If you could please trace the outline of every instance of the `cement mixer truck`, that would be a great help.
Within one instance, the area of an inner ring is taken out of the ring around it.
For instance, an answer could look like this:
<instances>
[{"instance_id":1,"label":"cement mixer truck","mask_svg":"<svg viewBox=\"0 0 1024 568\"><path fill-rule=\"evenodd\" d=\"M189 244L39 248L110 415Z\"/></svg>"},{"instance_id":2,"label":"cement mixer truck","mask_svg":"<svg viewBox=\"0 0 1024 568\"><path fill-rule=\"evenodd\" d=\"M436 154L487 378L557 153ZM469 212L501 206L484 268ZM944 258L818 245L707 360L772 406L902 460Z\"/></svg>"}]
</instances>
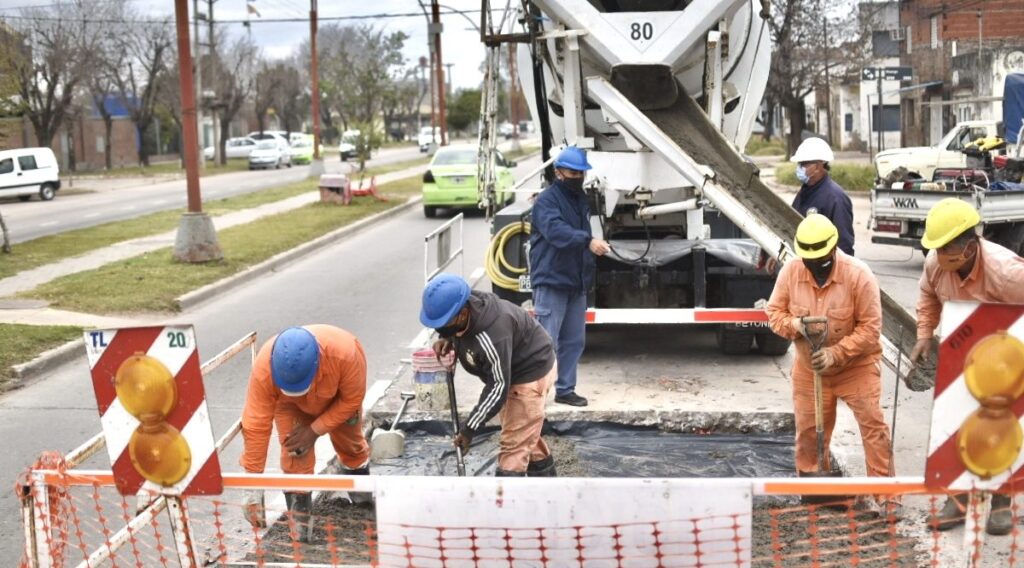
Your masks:
<instances>
[{"instance_id":1,"label":"cement mixer truck","mask_svg":"<svg viewBox=\"0 0 1024 568\"><path fill-rule=\"evenodd\" d=\"M495 96L499 46L515 42L519 80L542 140L543 171L534 182L536 191L552 178L550 163L559 146L574 145L588 149L588 159L594 167L586 181L595 233L609 242L614 252L599 259L587 318L590 324L718 324L720 348L729 353L747 353L752 347L769 356L784 352L789 344L769 331L758 302L770 296L775 276L765 268L767 257L783 263L793 256L790 244L801 216L760 182L758 168L740 154L751 134L767 82L771 54L768 0L529 0L501 14L483 0L482 39L488 48L482 109L480 191L483 205L494 203L493 148L497 138ZM495 213L489 269L497 293L519 302L529 297L528 242L529 200L524 199ZM885 296L887 359L894 365L901 349L909 354L915 338L913 317Z\"/></svg>"}]
</instances>

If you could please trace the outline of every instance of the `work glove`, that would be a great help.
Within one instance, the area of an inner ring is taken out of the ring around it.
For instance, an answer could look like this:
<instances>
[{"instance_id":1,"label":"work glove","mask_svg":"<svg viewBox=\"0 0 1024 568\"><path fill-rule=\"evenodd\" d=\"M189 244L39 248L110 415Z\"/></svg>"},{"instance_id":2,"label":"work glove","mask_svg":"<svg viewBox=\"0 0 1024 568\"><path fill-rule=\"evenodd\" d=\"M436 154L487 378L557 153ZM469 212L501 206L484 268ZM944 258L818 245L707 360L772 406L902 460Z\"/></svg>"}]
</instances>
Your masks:
<instances>
[{"instance_id":1,"label":"work glove","mask_svg":"<svg viewBox=\"0 0 1024 568\"><path fill-rule=\"evenodd\" d=\"M465 456L469 452L472 440L472 436L465 433L460 433L455 436L453 442L453 446L460 448L463 456Z\"/></svg>"},{"instance_id":2,"label":"work glove","mask_svg":"<svg viewBox=\"0 0 1024 568\"><path fill-rule=\"evenodd\" d=\"M830 348L823 348L813 353L811 357L811 366L815 371L822 372L837 365L837 359L832 349Z\"/></svg>"},{"instance_id":3,"label":"work glove","mask_svg":"<svg viewBox=\"0 0 1024 568\"><path fill-rule=\"evenodd\" d=\"M242 506L245 517L254 528L267 528L264 500L264 492L261 490L250 489L244 491L243 495Z\"/></svg>"},{"instance_id":4,"label":"work glove","mask_svg":"<svg viewBox=\"0 0 1024 568\"><path fill-rule=\"evenodd\" d=\"M910 354L910 361L912 365L917 365L920 361L928 356L931 351L934 340L931 338L922 338L917 340Z\"/></svg>"}]
</instances>

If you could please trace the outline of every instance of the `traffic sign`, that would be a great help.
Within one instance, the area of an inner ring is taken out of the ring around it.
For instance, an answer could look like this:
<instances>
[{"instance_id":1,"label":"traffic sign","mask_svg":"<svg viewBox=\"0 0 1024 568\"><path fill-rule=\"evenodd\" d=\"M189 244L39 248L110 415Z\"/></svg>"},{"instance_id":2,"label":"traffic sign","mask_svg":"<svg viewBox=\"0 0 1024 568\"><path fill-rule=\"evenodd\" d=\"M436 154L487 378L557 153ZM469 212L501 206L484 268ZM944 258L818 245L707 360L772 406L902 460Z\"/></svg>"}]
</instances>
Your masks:
<instances>
[{"instance_id":1,"label":"traffic sign","mask_svg":"<svg viewBox=\"0 0 1024 568\"><path fill-rule=\"evenodd\" d=\"M146 327L85 331L84 335L98 409L117 487L122 495L136 495L140 490L167 495L214 495L222 493L223 485L202 378L193 327L188 325Z\"/></svg>"},{"instance_id":2,"label":"traffic sign","mask_svg":"<svg viewBox=\"0 0 1024 568\"><path fill-rule=\"evenodd\" d=\"M1005 490L1024 481L1024 455L1021 451L1024 434L1020 425L1024 410L1024 308L1019 305L981 304L975 302L948 302L944 305L940 327L940 345L925 478L926 486L935 489L966 490Z\"/></svg>"},{"instance_id":3,"label":"traffic sign","mask_svg":"<svg viewBox=\"0 0 1024 568\"><path fill-rule=\"evenodd\" d=\"M912 79L912 68L908 66L900 66L896 67L868 67L862 68L862 81L876 81L881 75L881 79L887 81L903 81Z\"/></svg>"}]
</instances>

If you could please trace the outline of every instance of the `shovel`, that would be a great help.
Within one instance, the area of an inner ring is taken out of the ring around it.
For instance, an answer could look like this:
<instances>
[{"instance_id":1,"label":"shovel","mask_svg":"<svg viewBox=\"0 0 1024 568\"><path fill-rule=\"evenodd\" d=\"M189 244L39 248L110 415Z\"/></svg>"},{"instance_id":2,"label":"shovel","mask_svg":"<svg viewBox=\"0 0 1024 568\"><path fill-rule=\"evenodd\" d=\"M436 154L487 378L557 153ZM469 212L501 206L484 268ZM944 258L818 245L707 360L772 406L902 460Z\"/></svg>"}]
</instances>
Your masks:
<instances>
[{"instance_id":1,"label":"shovel","mask_svg":"<svg viewBox=\"0 0 1024 568\"><path fill-rule=\"evenodd\" d=\"M370 440L371 450L371 458L375 461L399 457L404 454L405 440L405 432L396 429L410 401L415 399L415 393L411 392L400 392L402 402L389 430L377 429L373 432Z\"/></svg>"},{"instance_id":2,"label":"shovel","mask_svg":"<svg viewBox=\"0 0 1024 568\"><path fill-rule=\"evenodd\" d=\"M447 371L446 376L449 398L453 430L457 435L461 429L458 413L455 389L454 380L454 368ZM466 475L466 471L464 459L461 447L456 446L455 453L456 455L458 476L463 477Z\"/></svg>"},{"instance_id":3,"label":"shovel","mask_svg":"<svg viewBox=\"0 0 1024 568\"><path fill-rule=\"evenodd\" d=\"M823 403L822 381L820 371L814 370L814 377L816 449L818 461L818 472L800 472L800 477L842 477L842 472L831 470L831 461L826 452L824 440ZM817 353L826 342L828 333L827 318L822 316L805 317L801 320L805 325L816 324L824 324L824 331L820 334L812 335L808 333L807 338L811 346L811 354ZM801 499L804 504L817 504L834 503L845 500L844 496L820 495L804 495Z\"/></svg>"}]
</instances>

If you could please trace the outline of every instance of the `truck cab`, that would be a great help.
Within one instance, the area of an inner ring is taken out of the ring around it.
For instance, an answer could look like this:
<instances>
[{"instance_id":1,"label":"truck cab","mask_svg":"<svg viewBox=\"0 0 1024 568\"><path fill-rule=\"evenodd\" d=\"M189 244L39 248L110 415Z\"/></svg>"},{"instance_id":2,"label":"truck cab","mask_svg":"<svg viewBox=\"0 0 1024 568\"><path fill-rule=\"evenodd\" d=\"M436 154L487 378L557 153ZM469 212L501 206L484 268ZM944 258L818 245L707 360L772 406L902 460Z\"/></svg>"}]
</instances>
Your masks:
<instances>
[{"instance_id":1,"label":"truck cab","mask_svg":"<svg viewBox=\"0 0 1024 568\"><path fill-rule=\"evenodd\" d=\"M1002 129L999 121L991 120L962 121L947 132L938 144L934 146L899 148L879 152L874 159L877 179L883 179L896 169L902 167L926 180L931 180L936 169L966 167L966 156L962 151L965 146L976 139L997 136Z\"/></svg>"}]
</instances>

